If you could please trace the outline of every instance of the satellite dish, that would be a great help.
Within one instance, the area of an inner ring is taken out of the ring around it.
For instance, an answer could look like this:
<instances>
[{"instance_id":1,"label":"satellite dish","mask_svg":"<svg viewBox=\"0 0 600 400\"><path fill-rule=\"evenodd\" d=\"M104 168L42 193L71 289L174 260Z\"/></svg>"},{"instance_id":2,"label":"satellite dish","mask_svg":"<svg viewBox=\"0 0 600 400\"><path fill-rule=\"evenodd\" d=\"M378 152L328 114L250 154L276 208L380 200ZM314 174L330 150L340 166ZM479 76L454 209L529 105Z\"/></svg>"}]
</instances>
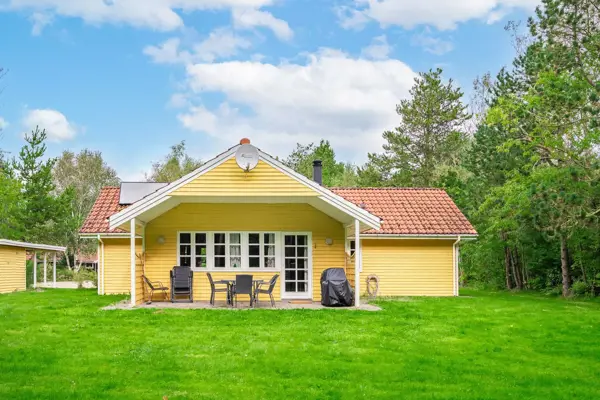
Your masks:
<instances>
[{"instance_id":1,"label":"satellite dish","mask_svg":"<svg viewBox=\"0 0 600 400\"><path fill-rule=\"evenodd\" d=\"M250 144L242 144L236 152L235 157L237 165L243 170L247 172L255 168L259 161L259 155L258 151L255 147Z\"/></svg>"}]
</instances>

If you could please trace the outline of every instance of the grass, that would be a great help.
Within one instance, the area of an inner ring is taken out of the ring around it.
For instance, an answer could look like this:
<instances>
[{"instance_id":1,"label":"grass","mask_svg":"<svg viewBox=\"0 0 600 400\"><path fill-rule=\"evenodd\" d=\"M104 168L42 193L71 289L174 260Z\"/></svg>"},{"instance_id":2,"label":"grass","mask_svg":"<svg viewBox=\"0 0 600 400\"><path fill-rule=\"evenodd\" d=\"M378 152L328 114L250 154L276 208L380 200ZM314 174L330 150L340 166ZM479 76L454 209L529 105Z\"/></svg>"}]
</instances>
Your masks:
<instances>
[{"instance_id":1,"label":"grass","mask_svg":"<svg viewBox=\"0 0 600 400\"><path fill-rule=\"evenodd\" d=\"M163 399L211 399L234 398L257 399L353 399L358 398L449 399L600 399L600 304L596 302L554 299L535 295L480 292L466 292L462 298L418 298L407 301L381 301L382 312L365 312L342 310L128 310L100 311L101 307L117 301L122 297L99 297L92 291L48 290L0 295L0 399Z\"/></svg>"}]
</instances>

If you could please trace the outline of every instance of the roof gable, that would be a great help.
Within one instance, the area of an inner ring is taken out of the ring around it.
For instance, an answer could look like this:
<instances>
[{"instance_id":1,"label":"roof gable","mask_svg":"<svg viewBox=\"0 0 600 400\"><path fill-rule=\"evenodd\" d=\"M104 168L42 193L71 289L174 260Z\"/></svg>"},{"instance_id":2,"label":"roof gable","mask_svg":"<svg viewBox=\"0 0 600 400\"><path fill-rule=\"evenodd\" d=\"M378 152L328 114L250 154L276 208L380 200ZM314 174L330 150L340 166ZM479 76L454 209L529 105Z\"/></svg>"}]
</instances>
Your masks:
<instances>
[{"instance_id":1,"label":"roof gable","mask_svg":"<svg viewBox=\"0 0 600 400\"><path fill-rule=\"evenodd\" d=\"M109 217L109 228L114 229L142 213L175 197L178 190L196 180L229 160L241 146L237 145L211 160L189 174L149 195L125 209ZM353 217L369 227L378 229L380 224L379 218L321 186L291 169L262 151L258 150L260 161L272 167L318 194L315 197Z\"/></svg>"},{"instance_id":2,"label":"roof gable","mask_svg":"<svg viewBox=\"0 0 600 400\"><path fill-rule=\"evenodd\" d=\"M267 196L318 196L317 192L280 171L262 160L258 164L251 172L244 172L237 164L235 158L230 158L219 165L194 179L190 182L169 193L170 196L208 195L221 196L250 196L254 195Z\"/></svg>"}]
</instances>

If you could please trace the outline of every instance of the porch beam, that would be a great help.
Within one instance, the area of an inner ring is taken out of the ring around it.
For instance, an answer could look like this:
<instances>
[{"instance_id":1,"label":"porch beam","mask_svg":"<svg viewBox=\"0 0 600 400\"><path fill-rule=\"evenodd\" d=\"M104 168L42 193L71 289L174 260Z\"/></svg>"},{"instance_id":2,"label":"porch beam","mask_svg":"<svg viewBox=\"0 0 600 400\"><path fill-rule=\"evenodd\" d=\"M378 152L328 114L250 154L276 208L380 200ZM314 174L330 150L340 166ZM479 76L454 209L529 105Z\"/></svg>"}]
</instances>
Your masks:
<instances>
[{"instance_id":1,"label":"porch beam","mask_svg":"<svg viewBox=\"0 0 600 400\"><path fill-rule=\"evenodd\" d=\"M34 289L37 288L37 253L38 252L34 251L33 258L33 287Z\"/></svg>"},{"instance_id":2,"label":"porch beam","mask_svg":"<svg viewBox=\"0 0 600 400\"><path fill-rule=\"evenodd\" d=\"M136 256L135 249L136 234L135 236L136 228L136 219L134 218L130 220L130 275L131 287L130 291L131 305L135 307L136 301L136 294L135 290L136 284Z\"/></svg>"},{"instance_id":3,"label":"porch beam","mask_svg":"<svg viewBox=\"0 0 600 400\"><path fill-rule=\"evenodd\" d=\"M354 261L355 269L355 307L360 307L360 284L361 280L360 276L360 272L362 268L362 255L360 239L360 221L357 219L355 219L355 263Z\"/></svg>"},{"instance_id":4,"label":"porch beam","mask_svg":"<svg viewBox=\"0 0 600 400\"><path fill-rule=\"evenodd\" d=\"M47 254L48 253L44 252L43 269L44 267L44 286L46 286L47 282Z\"/></svg>"},{"instance_id":5,"label":"porch beam","mask_svg":"<svg viewBox=\"0 0 600 400\"><path fill-rule=\"evenodd\" d=\"M56 269L57 255L55 251L53 254L53 288L56 288Z\"/></svg>"}]
</instances>

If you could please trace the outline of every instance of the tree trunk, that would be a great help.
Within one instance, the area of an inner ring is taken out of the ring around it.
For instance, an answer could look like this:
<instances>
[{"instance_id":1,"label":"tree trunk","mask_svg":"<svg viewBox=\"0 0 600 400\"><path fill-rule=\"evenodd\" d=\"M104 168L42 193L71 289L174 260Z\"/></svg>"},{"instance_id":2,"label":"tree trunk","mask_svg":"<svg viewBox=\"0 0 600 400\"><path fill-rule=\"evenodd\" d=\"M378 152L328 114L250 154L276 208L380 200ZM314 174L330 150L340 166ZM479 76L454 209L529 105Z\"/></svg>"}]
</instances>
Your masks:
<instances>
[{"instance_id":1,"label":"tree trunk","mask_svg":"<svg viewBox=\"0 0 600 400\"><path fill-rule=\"evenodd\" d=\"M69 256L68 254L65 254L65 257L68 269L71 270L72 270L72 269Z\"/></svg>"},{"instance_id":2,"label":"tree trunk","mask_svg":"<svg viewBox=\"0 0 600 400\"><path fill-rule=\"evenodd\" d=\"M570 274L569 263L567 238L562 234L560 238L561 250L561 260L562 282L562 293L564 297L569 296L570 292L571 279Z\"/></svg>"},{"instance_id":3,"label":"tree trunk","mask_svg":"<svg viewBox=\"0 0 600 400\"><path fill-rule=\"evenodd\" d=\"M508 246L505 246L505 266L506 282L506 286L508 290L512 290L511 270L510 251Z\"/></svg>"},{"instance_id":4,"label":"tree trunk","mask_svg":"<svg viewBox=\"0 0 600 400\"><path fill-rule=\"evenodd\" d=\"M508 252L510 257L511 267L514 280L516 287L519 291L523 289L522 281L518 268L515 255L515 249L512 249L508 248Z\"/></svg>"}]
</instances>

